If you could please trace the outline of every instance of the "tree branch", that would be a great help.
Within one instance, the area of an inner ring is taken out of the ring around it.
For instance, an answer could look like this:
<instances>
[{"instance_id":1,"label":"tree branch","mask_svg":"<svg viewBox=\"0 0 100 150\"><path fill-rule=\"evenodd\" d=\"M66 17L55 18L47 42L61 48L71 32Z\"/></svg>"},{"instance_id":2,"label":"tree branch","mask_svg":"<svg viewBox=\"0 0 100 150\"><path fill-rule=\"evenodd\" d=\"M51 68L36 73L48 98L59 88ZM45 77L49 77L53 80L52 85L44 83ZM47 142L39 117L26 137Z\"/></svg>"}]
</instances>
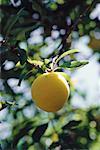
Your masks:
<instances>
[{"instance_id":1,"label":"tree branch","mask_svg":"<svg viewBox=\"0 0 100 150\"><path fill-rule=\"evenodd\" d=\"M10 78L14 78L19 79L19 77L21 73L21 69L15 70L14 71L14 67L13 69L7 70L2 69L0 73L0 77L1 79L5 79L6 80Z\"/></svg>"},{"instance_id":2,"label":"tree branch","mask_svg":"<svg viewBox=\"0 0 100 150\"><path fill-rule=\"evenodd\" d=\"M66 39L68 38L72 31L74 31L77 25L82 19L82 18L86 16L88 12L89 12L96 2L97 1L93 1L91 5L87 6L86 8L79 16L71 26L68 30L68 32L66 28L66 33L63 38L61 44L62 45L63 45L61 49L60 50L59 54L62 54L65 50L64 49L66 46Z\"/></svg>"}]
</instances>

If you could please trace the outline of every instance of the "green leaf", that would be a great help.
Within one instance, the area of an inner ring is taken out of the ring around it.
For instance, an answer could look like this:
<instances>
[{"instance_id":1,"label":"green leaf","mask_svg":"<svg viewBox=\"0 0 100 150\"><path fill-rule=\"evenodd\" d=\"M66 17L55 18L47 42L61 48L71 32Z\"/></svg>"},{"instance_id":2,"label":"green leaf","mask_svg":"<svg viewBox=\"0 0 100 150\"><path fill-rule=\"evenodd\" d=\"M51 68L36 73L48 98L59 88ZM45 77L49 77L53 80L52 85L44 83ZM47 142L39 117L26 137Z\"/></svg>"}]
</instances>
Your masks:
<instances>
[{"instance_id":1,"label":"green leaf","mask_svg":"<svg viewBox=\"0 0 100 150\"><path fill-rule=\"evenodd\" d=\"M42 61L32 60L30 58L27 59L27 62L34 65L34 66L36 66L34 67L35 69L38 68L38 72L43 73L43 71L41 67L43 66L44 63ZM25 79L30 73L33 73L34 70L33 69L27 72L26 70L26 65L24 63L23 70L19 78L18 86L20 86L23 79ZM18 63L17 65L19 65ZM21 63L21 61L20 62ZM37 67L35 68L35 67ZM25 59L26 60L26 59ZM22 60L23 61L23 60Z\"/></svg>"},{"instance_id":2,"label":"green leaf","mask_svg":"<svg viewBox=\"0 0 100 150\"><path fill-rule=\"evenodd\" d=\"M39 142L40 140L40 139L45 132L48 126L48 123L41 125L36 128L32 135L32 137L34 141L35 142Z\"/></svg>"},{"instance_id":3,"label":"green leaf","mask_svg":"<svg viewBox=\"0 0 100 150\"><path fill-rule=\"evenodd\" d=\"M18 49L19 53L19 58L21 66L22 65L27 61L27 57L26 52L24 49Z\"/></svg>"},{"instance_id":4,"label":"green leaf","mask_svg":"<svg viewBox=\"0 0 100 150\"><path fill-rule=\"evenodd\" d=\"M18 130L17 134L15 131L15 133L12 144L14 148L15 148L19 140L23 137L29 133L29 132L33 127L33 126L32 122L28 122L24 125L22 125L22 128ZM18 128L18 127L19 126L15 127Z\"/></svg>"},{"instance_id":5,"label":"green leaf","mask_svg":"<svg viewBox=\"0 0 100 150\"><path fill-rule=\"evenodd\" d=\"M18 86L20 86L22 81L26 76L26 74L24 73L22 74L21 74L19 79Z\"/></svg>"},{"instance_id":6,"label":"green leaf","mask_svg":"<svg viewBox=\"0 0 100 150\"><path fill-rule=\"evenodd\" d=\"M69 123L64 126L63 126L62 130L63 128L63 130L72 128L78 126L81 122L81 120L77 121L73 120L69 122Z\"/></svg>"},{"instance_id":7,"label":"green leaf","mask_svg":"<svg viewBox=\"0 0 100 150\"><path fill-rule=\"evenodd\" d=\"M5 92L11 94L13 96L15 96L15 92L13 90L9 85L7 81L6 80L3 84L5 88Z\"/></svg>"},{"instance_id":8,"label":"green leaf","mask_svg":"<svg viewBox=\"0 0 100 150\"><path fill-rule=\"evenodd\" d=\"M50 63L52 61L49 59L44 59L44 62L46 65Z\"/></svg>"},{"instance_id":9,"label":"green leaf","mask_svg":"<svg viewBox=\"0 0 100 150\"><path fill-rule=\"evenodd\" d=\"M31 64L33 64L41 67L44 63L42 61L34 60L33 60L29 58L26 60Z\"/></svg>"},{"instance_id":10,"label":"green leaf","mask_svg":"<svg viewBox=\"0 0 100 150\"><path fill-rule=\"evenodd\" d=\"M26 73L26 72L27 71L23 70L21 75L20 76L18 84L18 86L20 86L23 79L24 79L34 70L30 70L30 71Z\"/></svg>"},{"instance_id":11,"label":"green leaf","mask_svg":"<svg viewBox=\"0 0 100 150\"><path fill-rule=\"evenodd\" d=\"M61 146L60 142L55 142L51 144L49 148L51 149L49 150L54 149L57 147L60 147Z\"/></svg>"},{"instance_id":12,"label":"green leaf","mask_svg":"<svg viewBox=\"0 0 100 150\"><path fill-rule=\"evenodd\" d=\"M8 105L5 103L0 102L0 111L7 107Z\"/></svg>"},{"instance_id":13,"label":"green leaf","mask_svg":"<svg viewBox=\"0 0 100 150\"><path fill-rule=\"evenodd\" d=\"M14 25L17 21L21 15L22 12L24 8L23 8L21 9L20 9L18 13L8 20L6 27L5 26L6 36L7 36ZM6 30L7 30L7 31L6 32Z\"/></svg>"},{"instance_id":14,"label":"green leaf","mask_svg":"<svg viewBox=\"0 0 100 150\"><path fill-rule=\"evenodd\" d=\"M81 61L73 61L69 62L71 61L65 62L61 65L59 66L62 68L75 68L82 67L90 62L87 62L89 61L83 60Z\"/></svg>"},{"instance_id":15,"label":"green leaf","mask_svg":"<svg viewBox=\"0 0 100 150\"><path fill-rule=\"evenodd\" d=\"M66 52L65 52L61 55L60 56L56 61L56 64L63 58L68 55L75 53L78 53L80 51L77 49L74 49L70 50Z\"/></svg>"},{"instance_id":16,"label":"green leaf","mask_svg":"<svg viewBox=\"0 0 100 150\"><path fill-rule=\"evenodd\" d=\"M16 104L15 101L10 102L12 101L0 101L0 111L7 107L12 107L13 105L13 107L18 105Z\"/></svg>"}]
</instances>

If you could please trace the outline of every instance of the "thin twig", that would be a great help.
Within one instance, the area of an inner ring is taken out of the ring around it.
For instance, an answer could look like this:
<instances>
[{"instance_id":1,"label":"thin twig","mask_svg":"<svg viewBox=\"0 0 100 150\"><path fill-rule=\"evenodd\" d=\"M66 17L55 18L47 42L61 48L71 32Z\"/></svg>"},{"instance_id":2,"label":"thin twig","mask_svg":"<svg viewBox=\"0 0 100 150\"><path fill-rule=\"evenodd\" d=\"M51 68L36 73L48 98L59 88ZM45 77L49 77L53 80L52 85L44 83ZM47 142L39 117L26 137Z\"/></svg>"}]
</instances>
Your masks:
<instances>
[{"instance_id":1,"label":"thin twig","mask_svg":"<svg viewBox=\"0 0 100 150\"><path fill-rule=\"evenodd\" d=\"M81 13L83 14L80 14L80 15L76 20L75 22L70 28L66 35L66 39L67 39L72 31L73 30L75 29L77 24L82 20L82 18L86 16L87 14L91 9L95 3L95 1L93 1L91 5L90 5L85 9L86 10Z\"/></svg>"},{"instance_id":2,"label":"thin twig","mask_svg":"<svg viewBox=\"0 0 100 150\"><path fill-rule=\"evenodd\" d=\"M60 53L61 55L65 46L64 45L66 41L66 40L74 29L76 28L77 24L81 21L83 17L87 15L87 14L91 9L96 2L97 1L93 1L91 5L90 5L85 9L86 10L81 13L83 14L80 14L78 18L76 20L71 26L68 31L66 29L66 33L61 43L62 44L63 44L62 48L60 49Z\"/></svg>"}]
</instances>

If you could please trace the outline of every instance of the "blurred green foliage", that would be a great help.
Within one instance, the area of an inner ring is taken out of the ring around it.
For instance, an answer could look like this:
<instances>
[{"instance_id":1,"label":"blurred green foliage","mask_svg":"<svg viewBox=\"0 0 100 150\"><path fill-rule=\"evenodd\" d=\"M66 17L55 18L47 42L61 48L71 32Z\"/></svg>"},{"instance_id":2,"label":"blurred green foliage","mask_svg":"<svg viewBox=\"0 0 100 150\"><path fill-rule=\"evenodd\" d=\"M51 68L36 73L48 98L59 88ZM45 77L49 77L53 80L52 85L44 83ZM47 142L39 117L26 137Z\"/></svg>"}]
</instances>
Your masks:
<instances>
[{"instance_id":1,"label":"blurred green foliage","mask_svg":"<svg viewBox=\"0 0 100 150\"><path fill-rule=\"evenodd\" d=\"M74 149L78 150L82 149L99 150L100 148L100 107L93 108L83 109L76 109L72 107L70 101L73 96L77 90L73 88L70 97L69 102L65 104L64 108L60 111L56 113L47 113L40 110L35 106L31 98L28 94L30 90L31 85L34 79L39 75L44 72L44 70L51 67L53 60L57 61L57 56L62 57L64 52L70 49L72 40L80 37L86 35L90 36L92 42L94 37L94 32L99 29L99 21L96 17L93 21L89 16L93 9L95 8L98 1L86 0L87 1L73 0L29 0L31 1L25 0L0 0L0 26L1 30L0 37L0 42L1 46L0 49L1 81L1 87L0 92L1 96L0 105L0 112L6 111L6 115L4 115L0 121L1 126L5 122L11 125L9 130L11 131L10 135L4 138L2 137L0 141L0 149L7 150L16 150L14 149L23 150L51 150L56 149L61 150ZM59 67L70 68L75 68L87 64L87 62L77 61L75 55L71 55L68 59L68 61L62 60L61 65L59 62ZM95 44L90 42L89 46L93 48L94 52L99 52L100 45L95 46ZM77 32L78 37L74 37L74 31ZM54 46L47 50L49 45L52 45L52 42ZM12 67L6 66L12 62ZM18 88L21 89L20 86L22 86L24 90L18 90ZM62 68L57 68L61 71L62 71ZM82 94L78 92L78 94ZM48 42L53 41L50 43Z\"/></svg>"}]
</instances>

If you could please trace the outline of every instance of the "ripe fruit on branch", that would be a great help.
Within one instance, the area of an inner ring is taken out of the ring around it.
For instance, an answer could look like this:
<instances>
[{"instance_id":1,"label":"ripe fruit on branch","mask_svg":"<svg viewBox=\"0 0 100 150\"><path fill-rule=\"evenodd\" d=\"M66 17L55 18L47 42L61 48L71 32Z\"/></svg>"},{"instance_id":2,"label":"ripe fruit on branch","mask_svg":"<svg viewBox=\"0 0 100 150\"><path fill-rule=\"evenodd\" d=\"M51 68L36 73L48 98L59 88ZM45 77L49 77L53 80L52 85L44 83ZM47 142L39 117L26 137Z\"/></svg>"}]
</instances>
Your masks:
<instances>
[{"instance_id":1,"label":"ripe fruit on branch","mask_svg":"<svg viewBox=\"0 0 100 150\"><path fill-rule=\"evenodd\" d=\"M49 73L45 73L36 78L33 82L31 90L32 96L32 98L37 106L43 110L49 112L55 112L62 108L66 100L68 100L69 94L70 93L69 88L68 82L66 80L60 73L61 72L47 72Z\"/></svg>"}]
</instances>

